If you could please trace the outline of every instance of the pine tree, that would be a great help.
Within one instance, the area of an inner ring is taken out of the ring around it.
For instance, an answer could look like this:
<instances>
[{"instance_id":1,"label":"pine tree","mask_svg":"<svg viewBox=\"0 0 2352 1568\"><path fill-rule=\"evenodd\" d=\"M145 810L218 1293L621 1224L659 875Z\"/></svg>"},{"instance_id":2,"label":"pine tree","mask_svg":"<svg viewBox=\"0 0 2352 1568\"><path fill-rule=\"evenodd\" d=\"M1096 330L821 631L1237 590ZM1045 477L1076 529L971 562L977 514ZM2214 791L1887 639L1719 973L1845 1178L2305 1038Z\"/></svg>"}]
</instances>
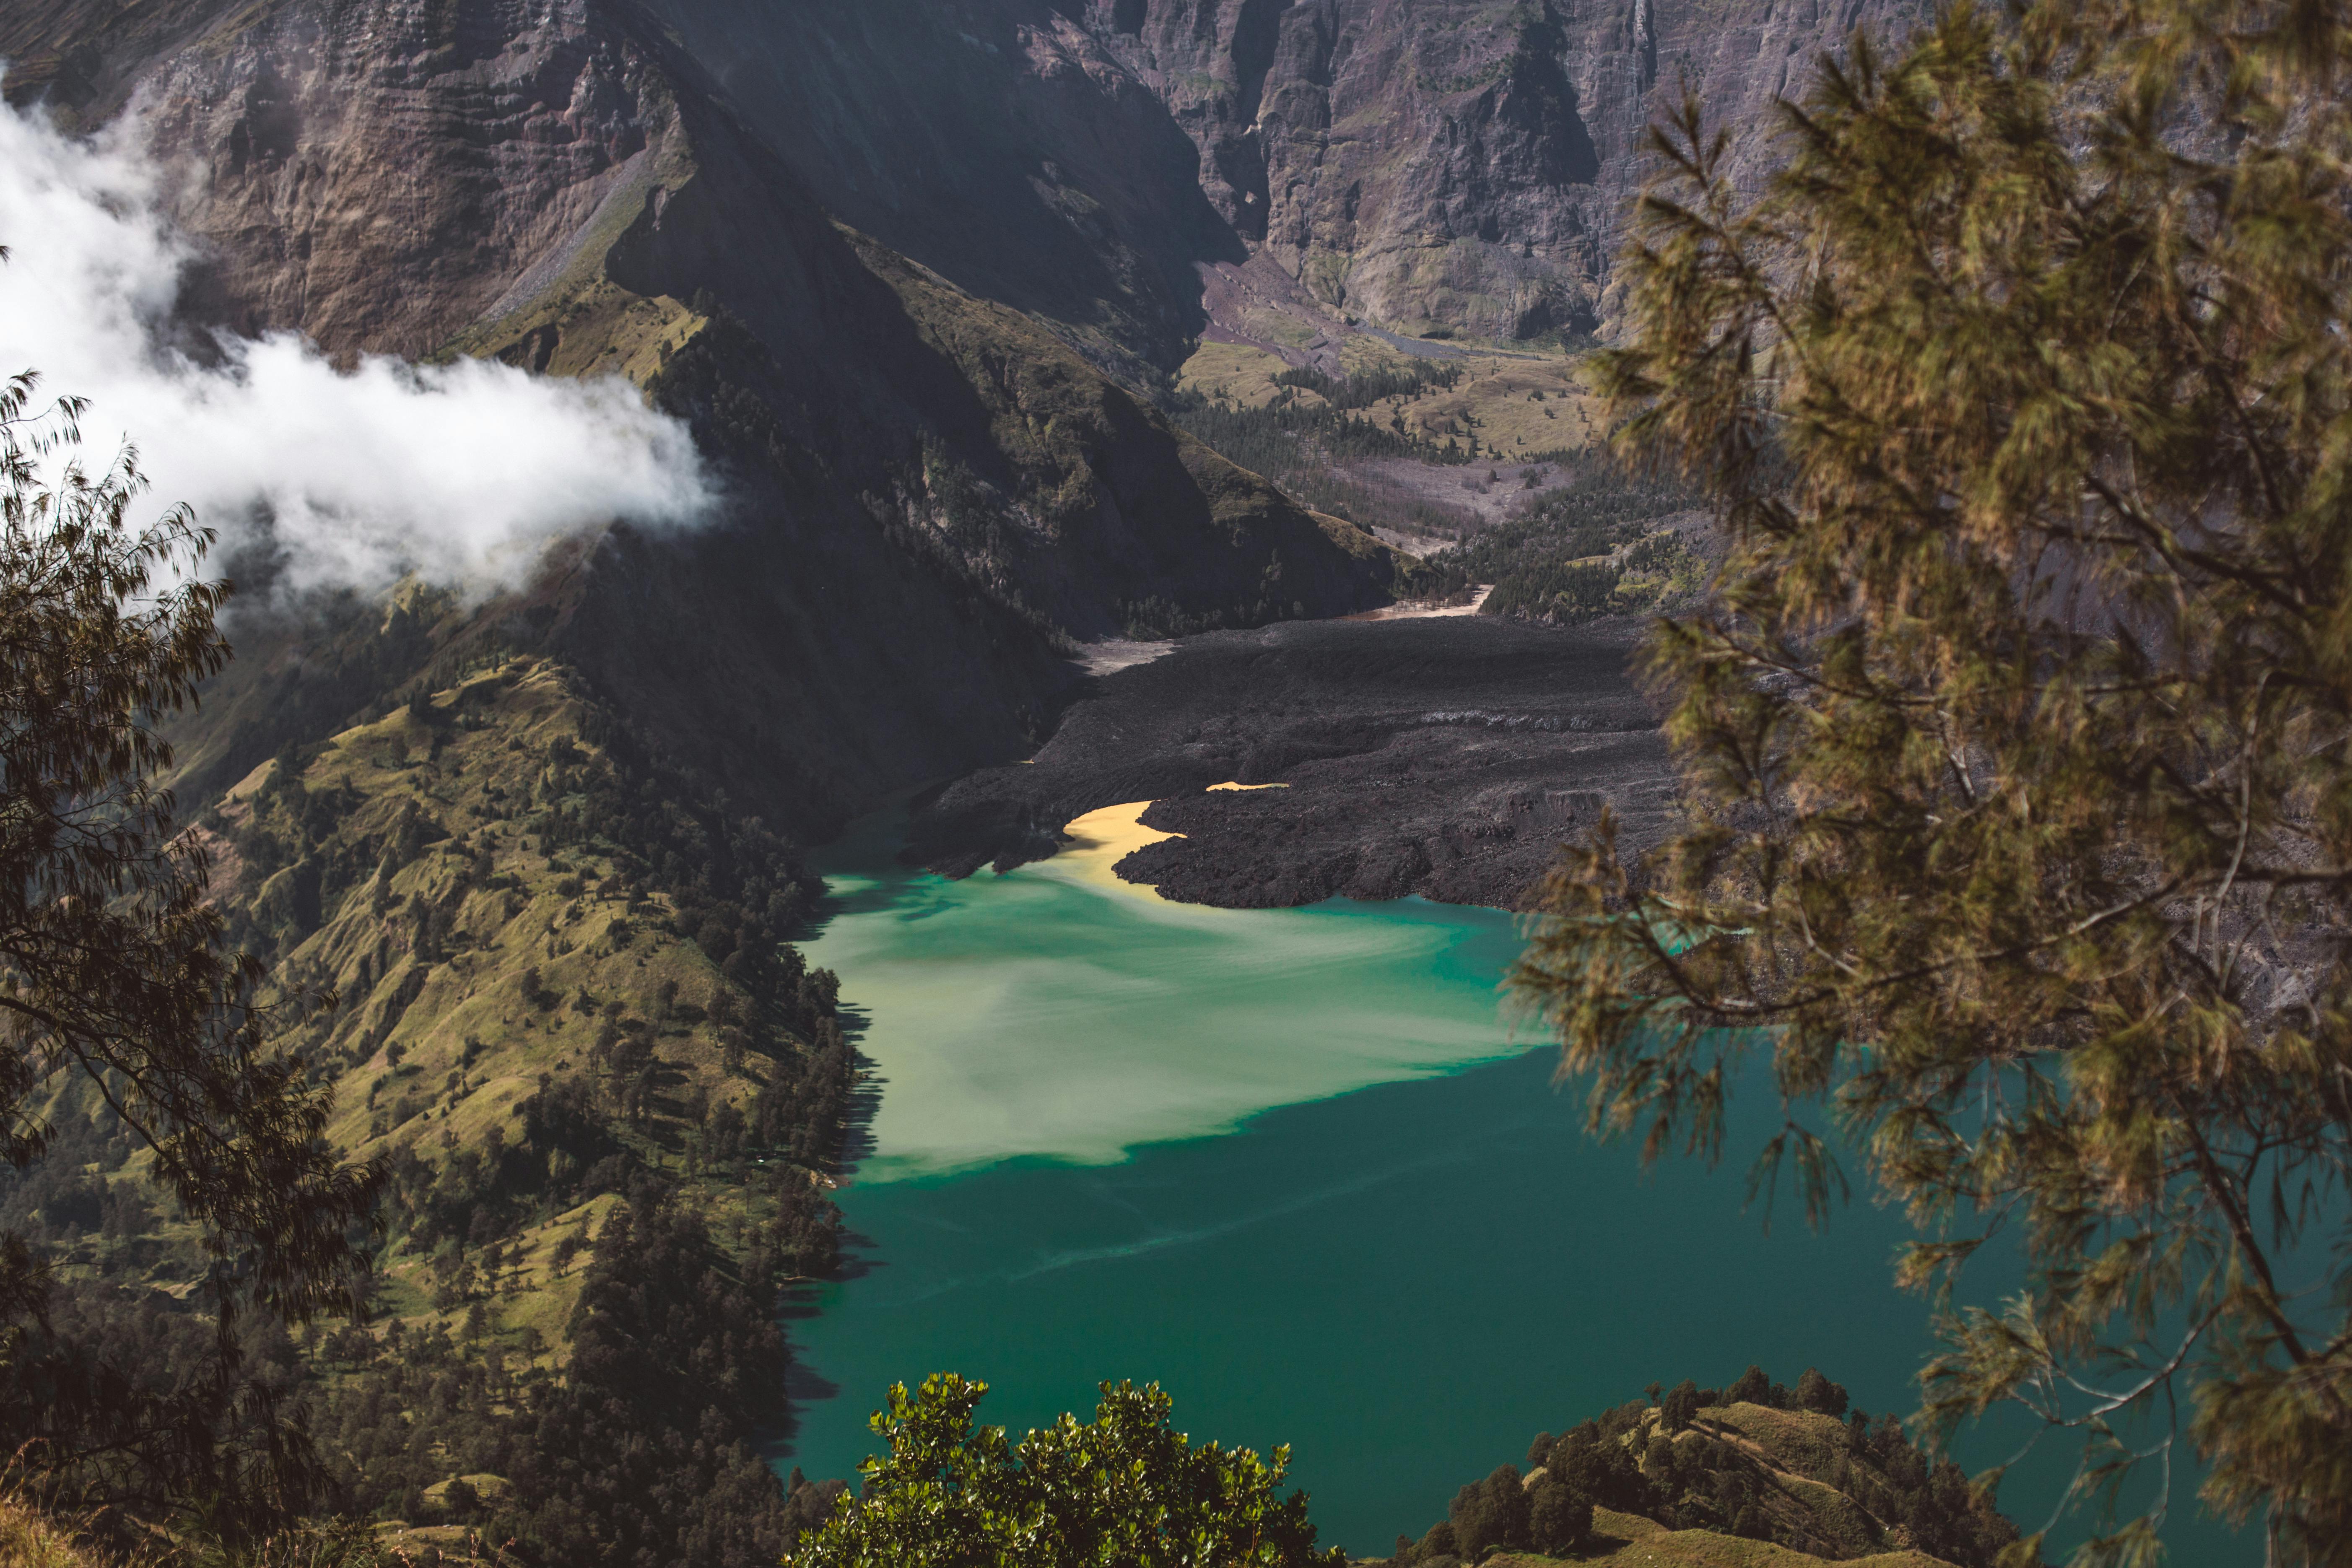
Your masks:
<instances>
[{"instance_id":1,"label":"pine tree","mask_svg":"<svg viewBox=\"0 0 2352 1568\"><path fill-rule=\"evenodd\" d=\"M2208 1472L2203 1499L2231 1519L2263 1511L2279 1562L2352 1563L2352 1342L2345 1179L2352 1171L2352 973L2345 942L2352 852L2352 213L2351 7L2326 0L2048 0L2005 16L1955 3L1888 58L1862 38L1786 110L1783 171L1752 200L1729 179L1728 143L1690 102L1656 137L1666 164L1626 262L1627 338L1602 370L1628 453L1687 470L1723 518L1728 550L1709 609L1657 626L1646 654L1686 787L1687 823L1654 853L1621 858L1607 825L1562 864L1518 979L1546 1006L1601 1130L1641 1132L1647 1152L1722 1153L1725 1099L1755 1065L1790 1111L1757 1159L1759 1191L1789 1173L1817 1220L1846 1184L1822 1118L1835 1121L1921 1230L1900 1278L1939 1293L1946 1347L1927 1371L1927 1417L1937 1431L2010 1400L2085 1442L2081 1496L2165 1447L2177 1395ZM2029 1287L1996 1310L1960 1294L1968 1260L1993 1237L2025 1252ZM2105 1524L2093 1558L2152 1561L2158 1516Z\"/></svg>"}]
</instances>

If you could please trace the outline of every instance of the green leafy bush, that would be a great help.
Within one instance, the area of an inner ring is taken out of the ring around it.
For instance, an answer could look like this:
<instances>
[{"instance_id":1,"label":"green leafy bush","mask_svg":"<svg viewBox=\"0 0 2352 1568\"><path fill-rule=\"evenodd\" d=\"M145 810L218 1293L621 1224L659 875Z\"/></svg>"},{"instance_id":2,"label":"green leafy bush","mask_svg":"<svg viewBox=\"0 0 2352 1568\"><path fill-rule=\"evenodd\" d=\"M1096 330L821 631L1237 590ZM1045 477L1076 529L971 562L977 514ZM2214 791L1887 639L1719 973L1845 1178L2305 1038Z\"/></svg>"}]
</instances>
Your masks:
<instances>
[{"instance_id":1,"label":"green leafy bush","mask_svg":"<svg viewBox=\"0 0 2352 1568\"><path fill-rule=\"evenodd\" d=\"M863 1496L839 1505L822 1529L785 1560L793 1568L1168 1568L1198 1563L1267 1568L1343 1563L1339 1550L1316 1551L1304 1493L1278 1497L1289 1450L1277 1447L1270 1465L1250 1450L1192 1443L1169 1426L1172 1402L1156 1384L1103 1384L1095 1421L1082 1425L1071 1415L1011 1446L1002 1427L975 1427L971 1414L988 1387L950 1373L928 1377L914 1395L898 1384L871 1424L892 1451L865 1462Z\"/></svg>"}]
</instances>

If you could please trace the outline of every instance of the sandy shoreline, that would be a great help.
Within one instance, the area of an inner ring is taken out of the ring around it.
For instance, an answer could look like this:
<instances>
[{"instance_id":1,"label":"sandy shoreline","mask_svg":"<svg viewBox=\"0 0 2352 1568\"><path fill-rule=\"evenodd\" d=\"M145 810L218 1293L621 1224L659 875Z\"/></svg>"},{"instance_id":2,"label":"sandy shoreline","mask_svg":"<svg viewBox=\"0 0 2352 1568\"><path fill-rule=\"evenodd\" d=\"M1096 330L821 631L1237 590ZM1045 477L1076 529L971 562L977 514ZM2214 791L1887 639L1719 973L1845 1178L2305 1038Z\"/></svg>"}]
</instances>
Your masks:
<instances>
[{"instance_id":1,"label":"sandy shoreline","mask_svg":"<svg viewBox=\"0 0 2352 1568\"><path fill-rule=\"evenodd\" d=\"M1156 802L1145 799L1099 808L1069 821L1062 830L1068 842L1045 864L1059 866L1077 880L1163 903L1172 903L1151 884L1128 880L1117 875L1115 866L1137 848L1185 836L1147 827L1139 819ZM1247 784L1230 781L1208 786L1212 792L1238 792L1290 787L1283 784Z\"/></svg>"},{"instance_id":2,"label":"sandy shoreline","mask_svg":"<svg viewBox=\"0 0 2352 1568\"><path fill-rule=\"evenodd\" d=\"M1161 902L1170 902L1153 886L1119 879L1112 868L1136 848L1181 836L1143 826L1139 818L1154 802L1142 800L1107 806L1086 814L1066 824L1063 831L1068 840L1046 863L1060 867L1077 880Z\"/></svg>"}]
</instances>

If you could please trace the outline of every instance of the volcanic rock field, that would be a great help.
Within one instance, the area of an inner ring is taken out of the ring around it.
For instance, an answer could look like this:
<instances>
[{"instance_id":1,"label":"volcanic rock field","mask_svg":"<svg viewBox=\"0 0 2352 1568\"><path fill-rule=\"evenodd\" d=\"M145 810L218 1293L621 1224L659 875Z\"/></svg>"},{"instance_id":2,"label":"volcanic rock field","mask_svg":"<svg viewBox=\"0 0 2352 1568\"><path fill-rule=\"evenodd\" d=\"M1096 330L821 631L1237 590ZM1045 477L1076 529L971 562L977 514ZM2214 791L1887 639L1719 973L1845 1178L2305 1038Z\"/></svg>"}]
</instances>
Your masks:
<instances>
[{"instance_id":1,"label":"volcanic rock field","mask_svg":"<svg viewBox=\"0 0 2352 1568\"><path fill-rule=\"evenodd\" d=\"M1181 639L1167 656L1097 677L1030 762L982 770L915 799L907 857L954 877L1048 857L1068 821L1109 805L1150 800L1143 825L1180 836L1141 847L1118 863L1118 874L1176 900L1227 907L1292 907L1337 895L1378 900L1415 894L1444 901L1520 908L1564 840L1581 835L1606 805L1620 818L1622 840L1637 847L1662 834L1675 794L1658 720L1627 671L1636 626L1623 620L1560 630L1479 617L1297 622ZM1214 791L1223 783L1284 787Z\"/></svg>"}]
</instances>

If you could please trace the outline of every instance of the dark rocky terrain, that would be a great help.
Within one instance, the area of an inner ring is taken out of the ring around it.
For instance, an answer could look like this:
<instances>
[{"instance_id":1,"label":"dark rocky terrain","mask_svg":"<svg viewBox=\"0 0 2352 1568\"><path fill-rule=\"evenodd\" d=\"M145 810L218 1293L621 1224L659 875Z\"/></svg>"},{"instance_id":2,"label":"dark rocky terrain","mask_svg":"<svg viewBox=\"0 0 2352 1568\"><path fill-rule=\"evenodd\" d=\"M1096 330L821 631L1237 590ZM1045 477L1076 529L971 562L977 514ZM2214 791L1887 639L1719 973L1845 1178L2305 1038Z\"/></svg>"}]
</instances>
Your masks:
<instances>
[{"instance_id":1,"label":"dark rocky terrain","mask_svg":"<svg viewBox=\"0 0 2352 1568\"><path fill-rule=\"evenodd\" d=\"M1604 803L1619 816L1627 841L1643 843L1663 830L1673 798L1665 749L1652 711L1625 673L1633 626L1622 620L1559 630L1473 616L1285 625L1191 637L1160 659L1097 678L1031 762L978 771L919 802L910 825L910 855L954 876L1052 854L1064 824L1101 805L1151 799L1144 825L1183 836L1142 847L1118 864L1119 873L1178 900L1233 907L1291 906L1338 895L1376 900L1409 895L1517 908L1567 839L1593 825ZM1225 782L1287 787L1212 792Z\"/></svg>"}]
</instances>

